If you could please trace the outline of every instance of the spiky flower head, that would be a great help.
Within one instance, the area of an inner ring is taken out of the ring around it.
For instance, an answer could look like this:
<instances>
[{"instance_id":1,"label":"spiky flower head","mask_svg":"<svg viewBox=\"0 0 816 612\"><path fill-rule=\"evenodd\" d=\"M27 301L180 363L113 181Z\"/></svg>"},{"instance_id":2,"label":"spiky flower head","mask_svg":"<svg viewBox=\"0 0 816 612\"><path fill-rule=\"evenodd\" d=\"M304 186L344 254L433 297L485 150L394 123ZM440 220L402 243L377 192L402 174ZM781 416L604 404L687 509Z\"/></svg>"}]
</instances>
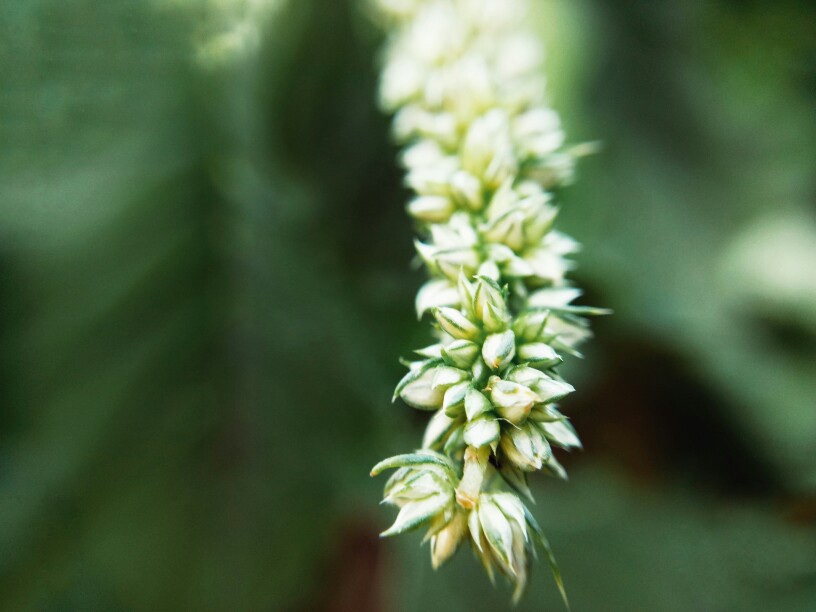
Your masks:
<instances>
[{"instance_id":1,"label":"spiky flower head","mask_svg":"<svg viewBox=\"0 0 816 612\"><path fill-rule=\"evenodd\" d=\"M415 193L406 208L420 232L414 246L430 277L418 292L415 305L419 319L430 314L436 343L418 350L393 395L416 409L432 412L420 451L386 460L371 473L398 467L386 486L385 501L401 508L395 524L382 535L391 535L426 525L434 568L449 558L466 538L492 578L496 571L511 580L516 601L527 585L535 541L544 548L562 595L564 590L549 545L519 496L532 499L526 476L539 470L564 479L567 474L552 450L580 448L578 436L556 404L575 390L555 372L566 356L580 356L577 346L591 335L584 316L604 312L572 303L582 294L566 280L578 243L554 229L558 209L553 200L552 188L570 182L577 148L567 149L558 114L546 105L539 41L523 27L528 0L378 0L390 32L379 94L383 107L394 114L394 136L405 147L401 156L408 187Z\"/></svg>"}]
</instances>

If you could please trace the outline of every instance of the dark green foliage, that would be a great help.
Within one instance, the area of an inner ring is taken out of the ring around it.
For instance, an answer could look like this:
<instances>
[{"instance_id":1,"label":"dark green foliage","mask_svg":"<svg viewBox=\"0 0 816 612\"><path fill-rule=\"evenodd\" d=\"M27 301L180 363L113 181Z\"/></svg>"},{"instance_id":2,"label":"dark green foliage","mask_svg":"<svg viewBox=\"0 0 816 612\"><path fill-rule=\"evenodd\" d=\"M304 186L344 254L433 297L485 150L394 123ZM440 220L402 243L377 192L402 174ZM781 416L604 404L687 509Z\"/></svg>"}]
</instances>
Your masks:
<instances>
[{"instance_id":1,"label":"dark green foliage","mask_svg":"<svg viewBox=\"0 0 816 612\"><path fill-rule=\"evenodd\" d=\"M507 593L492 591L470 559L433 574L414 542L400 543L400 556L384 561L374 543L387 519L368 508L381 486L366 475L376 459L416 443L424 416L392 407L388 399L403 370L393 357L425 343L412 308L420 277L407 271L413 248L386 120L375 107L377 37L356 3L317 0L290 2L258 22L260 48L219 63L202 63L196 50L228 19L203 2L21 0L0 5L0 609L9 610L481 610L504 609ZM537 17L547 38L553 97L574 140L601 139L605 149L579 167L580 181L563 193L562 227L582 240L581 285L593 288L585 302L609 305L617 316L598 320L588 359L568 375L581 392L569 400L587 451L564 458L574 479L568 487L546 478L533 480L537 515L559 559L574 610L808 610L816 608L813 495L816 490L816 320L812 284L775 285L751 257L764 248L793 279L806 256L785 255L796 240L814 246L814 13L807 2L584 2L543 2ZM560 605L545 572L538 573L520 611Z\"/></svg>"}]
</instances>

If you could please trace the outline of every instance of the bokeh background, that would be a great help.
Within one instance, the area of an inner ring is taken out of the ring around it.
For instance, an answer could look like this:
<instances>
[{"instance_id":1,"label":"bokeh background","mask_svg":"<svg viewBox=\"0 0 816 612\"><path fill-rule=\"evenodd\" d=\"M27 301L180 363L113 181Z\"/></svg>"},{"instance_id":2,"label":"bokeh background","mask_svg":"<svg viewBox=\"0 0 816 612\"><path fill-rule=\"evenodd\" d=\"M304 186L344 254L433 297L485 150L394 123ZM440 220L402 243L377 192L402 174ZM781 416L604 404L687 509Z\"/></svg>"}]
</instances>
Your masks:
<instances>
[{"instance_id":1,"label":"bokeh background","mask_svg":"<svg viewBox=\"0 0 816 612\"><path fill-rule=\"evenodd\" d=\"M412 300L423 273L412 267L412 232L387 123L374 104L381 36L361 0L17 0L0 5L0 610L491 611L509 609L509 589L492 589L468 550L434 573L418 536L379 541L393 514L377 505L383 481L367 477L371 464L417 445L426 417L389 398L403 370L396 358L425 343L428 331L414 319ZM584 242L575 281L587 289L586 302L614 308L615 316L599 319L585 361L567 363L566 374L579 391L565 403L587 448L564 458L571 482L536 477L537 514L556 551L575 611L814 611L816 607L816 12L807 0L615 0L538 0L531 21L546 43L551 96L573 142L602 141L602 152L581 162L577 183L561 192L561 228ZM546 568L539 565L519 611L562 608Z\"/></svg>"}]
</instances>

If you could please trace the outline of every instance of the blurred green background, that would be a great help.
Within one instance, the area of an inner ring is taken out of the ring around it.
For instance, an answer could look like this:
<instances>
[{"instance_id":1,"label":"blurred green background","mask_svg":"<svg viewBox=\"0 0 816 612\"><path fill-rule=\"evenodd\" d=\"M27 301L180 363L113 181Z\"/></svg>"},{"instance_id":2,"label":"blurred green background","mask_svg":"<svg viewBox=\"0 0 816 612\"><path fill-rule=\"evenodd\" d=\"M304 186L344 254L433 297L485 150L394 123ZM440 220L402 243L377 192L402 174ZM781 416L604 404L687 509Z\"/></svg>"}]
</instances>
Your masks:
<instances>
[{"instance_id":1,"label":"blurred green background","mask_svg":"<svg viewBox=\"0 0 816 612\"><path fill-rule=\"evenodd\" d=\"M359 1L339 0L15 0L0 5L0 610L79 610L488 611L510 609L508 588L493 589L467 549L436 573L418 536L382 542L377 537L393 514L377 506L382 482L366 475L376 460L417 446L426 417L388 400L403 370L396 359L428 340L427 326L416 323L412 303L423 273L411 269L412 233L387 123L374 104L381 35ZM564 458L571 482L535 478L536 514L551 539L575 611L816 611L816 12L811 1L538 0L532 22L546 42L551 96L572 141L602 140L602 153L581 162L577 184L563 191L560 227L585 244L575 276L590 303L614 308L615 316L597 320L586 361L567 364L566 374L579 390L566 404L587 449ZM517 610L563 609L545 566L538 565L530 592Z\"/></svg>"}]
</instances>

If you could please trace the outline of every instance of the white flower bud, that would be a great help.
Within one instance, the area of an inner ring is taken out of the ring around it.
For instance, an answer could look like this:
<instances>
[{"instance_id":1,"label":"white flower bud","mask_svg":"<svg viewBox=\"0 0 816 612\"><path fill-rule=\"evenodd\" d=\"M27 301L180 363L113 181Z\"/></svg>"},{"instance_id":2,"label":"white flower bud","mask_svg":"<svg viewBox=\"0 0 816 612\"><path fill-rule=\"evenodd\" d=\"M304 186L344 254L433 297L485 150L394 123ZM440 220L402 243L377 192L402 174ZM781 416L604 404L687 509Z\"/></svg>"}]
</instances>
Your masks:
<instances>
[{"instance_id":1,"label":"white flower bud","mask_svg":"<svg viewBox=\"0 0 816 612\"><path fill-rule=\"evenodd\" d=\"M476 343L466 340L455 340L455 341L441 348L441 355L445 362L452 366L463 369L470 368L479 353L479 347Z\"/></svg>"},{"instance_id":2,"label":"white flower bud","mask_svg":"<svg viewBox=\"0 0 816 612\"><path fill-rule=\"evenodd\" d=\"M500 243L489 243L485 245L488 258L498 264L504 264L512 259L516 256L512 249L505 245Z\"/></svg>"},{"instance_id":3,"label":"white flower bud","mask_svg":"<svg viewBox=\"0 0 816 612\"><path fill-rule=\"evenodd\" d=\"M494 193L485 212L488 221L492 221L514 208L520 197L513 186L513 178L504 181Z\"/></svg>"},{"instance_id":4,"label":"white flower bud","mask_svg":"<svg viewBox=\"0 0 816 612\"><path fill-rule=\"evenodd\" d=\"M432 384L435 376L435 369L432 368L424 372L417 378L408 384L400 391L399 395L408 405L421 410L436 410L442 406L444 394L444 389L438 388L434 388Z\"/></svg>"},{"instance_id":5,"label":"white flower bud","mask_svg":"<svg viewBox=\"0 0 816 612\"><path fill-rule=\"evenodd\" d=\"M533 245L539 243L545 234L551 230L554 224L557 214L557 208L545 204L541 204L538 211L533 214L528 215L525 224L525 241L527 245Z\"/></svg>"},{"instance_id":6,"label":"white flower bud","mask_svg":"<svg viewBox=\"0 0 816 612\"><path fill-rule=\"evenodd\" d=\"M525 245L524 225L526 217L521 210L510 210L483 228L482 234L485 240L494 243L501 243L506 245L516 252L520 251Z\"/></svg>"},{"instance_id":7,"label":"white flower bud","mask_svg":"<svg viewBox=\"0 0 816 612\"><path fill-rule=\"evenodd\" d=\"M513 534L509 520L491 500L485 496L480 502L478 509L481 526L493 551L505 565L510 566L513 552Z\"/></svg>"},{"instance_id":8,"label":"white flower bud","mask_svg":"<svg viewBox=\"0 0 816 612\"><path fill-rule=\"evenodd\" d=\"M506 324L507 314L507 306L501 289L493 280L486 277L479 277L476 283L473 300L473 308L475 316L479 319L487 330L493 332L498 331L504 328Z\"/></svg>"},{"instance_id":9,"label":"white flower bud","mask_svg":"<svg viewBox=\"0 0 816 612\"><path fill-rule=\"evenodd\" d=\"M470 446L477 448L494 444L499 441L500 435L500 426L497 420L487 415L483 415L470 421L465 425L464 432L464 441Z\"/></svg>"},{"instance_id":10,"label":"white flower bud","mask_svg":"<svg viewBox=\"0 0 816 612\"><path fill-rule=\"evenodd\" d=\"M458 211L452 215L449 223L432 225L430 229L432 238L435 245L441 249L454 249L478 246L479 240L477 233L471 224L469 214L463 211Z\"/></svg>"},{"instance_id":11,"label":"white flower bud","mask_svg":"<svg viewBox=\"0 0 816 612\"><path fill-rule=\"evenodd\" d=\"M553 345L559 349L580 356L575 348L590 338L592 334L587 325L582 319L567 321L557 316L552 316L547 324L546 333L554 338Z\"/></svg>"},{"instance_id":12,"label":"white flower bud","mask_svg":"<svg viewBox=\"0 0 816 612\"><path fill-rule=\"evenodd\" d=\"M448 279L441 279L439 280L431 280L425 283L417 293L415 305L418 318L421 318L425 312L434 308L442 306L455 306L459 304L459 295L455 286Z\"/></svg>"},{"instance_id":13,"label":"white flower bud","mask_svg":"<svg viewBox=\"0 0 816 612\"><path fill-rule=\"evenodd\" d=\"M456 339L475 340L480 336L480 332L478 328L460 312L452 308L444 307L440 307L433 311L434 316L442 329Z\"/></svg>"},{"instance_id":14,"label":"white flower bud","mask_svg":"<svg viewBox=\"0 0 816 612\"><path fill-rule=\"evenodd\" d=\"M484 342L482 348L482 357L487 365L494 370L502 370L511 362L515 354L515 338L512 331L508 330L504 332L492 334L487 337Z\"/></svg>"},{"instance_id":15,"label":"white flower bud","mask_svg":"<svg viewBox=\"0 0 816 612\"><path fill-rule=\"evenodd\" d=\"M545 368L554 366L563 360L550 345L542 342L535 342L520 345L518 348L518 356L520 361L530 363L537 367L541 367Z\"/></svg>"},{"instance_id":16,"label":"white flower bud","mask_svg":"<svg viewBox=\"0 0 816 612\"><path fill-rule=\"evenodd\" d=\"M418 254L430 270L443 275L454 281L460 273L465 272L469 274L473 272L479 264L479 255L473 248L465 248L451 249L439 248L415 240L414 244Z\"/></svg>"},{"instance_id":17,"label":"white flower bud","mask_svg":"<svg viewBox=\"0 0 816 612\"><path fill-rule=\"evenodd\" d=\"M435 272L439 271L438 267L436 264L436 253L437 249L433 246L422 242L418 240L414 240L414 245L418 255L426 266L431 270Z\"/></svg>"},{"instance_id":18,"label":"white flower bud","mask_svg":"<svg viewBox=\"0 0 816 612\"><path fill-rule=\"evenodd\" d=\"M520 384L498 378L495 376L490 378L490 398L500 416L517 425L525 421L537 399L536 394L530 389Z\"/></svg>"},{"instance_id":19,"label":"white flower bud","mask_svg":"<svg viewBox=\"0 0 816 612\"><path fill-rule=\"evenodd\" d=\"M516 34L506 39L500 49L495 62L497 72L503 80L511 80L526 76L538 70L543 60L543 53L539 41L532 35Z\"/></svg>"},{"instance_id":20,"label":"white flower bud","mask_svg":"<svg viewBox=\"0 0 816 612\"><path fill-rule=\"evenodd\" d=\"M572 425L565 419L549 422L542 422L538 424L539 428L543 431L544 435L555 444L565 449L574 448L582 448L582 445Z\"/></svg>"},{"instance_id":21,"label":"white flower bud","mask_svg":"<svg viewBox=\"0 0 816 612\"><path fill-rule=\"evenodd\" d=\"M495 332L504 329L507 323L507 312L505 307L497 306L489 302L483 312L482 324L485 329L490 332Z\"/></svg>"},{"instance_id":22,"label":"white flower bud","mask_svg":"<svg viewBox=\"0 0 816 612\"><path fill-rule=\"evenodd\" d=\"M572 287L553 287L539 290L532 294L528 300L528 306L534 308L547 308L562 309L582 295L582 290Z\"/></svg>"},{"instance_id":23,"label":"white flower bud","mask_svg":"<svg viewBox=\"0 0 816 612\"><path fill-rule=\"evenodd\" d=\"M472 373L472 380L481 380L485 377L488 372L488 368L482 359L476 359L471 369Z\"/></svg>"},{"instance_id":24,"label":"white flower bud","mask_svg":"<svg viewBox=\"0 0 816 612\"><path fill-rule=\"evenodd\" d=\"M546 463L542 468L554 476L563 480L568 480L568 476L565 469L555 457L556 456L551 456Z\"/></svg>"},{"instance_id":25,"label":"white flower bud","mask_svg":"<svg viewBox=\"0 0 816 612\"><path fill-rule=\"evenodd\" d=\"M451 181L454 169L443 165L435 165L433 166L424 166L413 169L407 174L405 179L406 185L421 195L432 195L448 197L451 192Z\"/></svg>"},{"instance_id":26,"label":"white flower bud","mask_svg":"<svg viewBox=\"0 0 816 612\"><path fill-rule=\"evenodd\" d=\"M533 276L533 269L522 259L518 257L513 257L503 266L503 270L506 276L516 278L521 278Z\"/></svg>"},{"instance_id":27,"label":"white flower bud","mask_svg":"<svg viewBox=\"0 0 816 612\"><path fill-rule=\"evenodd\" d=\"M491 493L491 500L502 512L510 521L514 521L519 528L526 529L525 509L523 504L517 496L511 493L503 492Z\"/></svg>"},{"instance_id":28,"label":"white flower bud","mask_svg":"<svg viewBox=\"0 0 816 612\"><path fill-rule=\"evenodd\" d=\"M499 268L495 261L489 259L482 262L478 269L477 275L497 281L498 281L501 276Z\"/></svg>"},{"instance_id":29,"label":"white flower bud","mask_svg":"<svg viewBox=\"0 0 816 612\"><path fill-rule=\"evenodd\" d=\"M443 399L443 410L448 416L454 418L461 415L464 408L465 397L471 383L468 381L456 384L448 388Z\"/></svg>"},{"instance_id":30,"label":"white flower bud","mask_svg":"<svg viewBox=\"0 0 816 612\"><path fill-rule=\"evenodd\" d=\"M415 19L404 33L404 41L407 51L427 64L439 64L449 61L461 53L462 48L466 41L468 32L457 11L452 3L442 2L431 3L423 2L422 10L418 11Z\"/></svg>"},{"instance_id":31,"label":"white flower bud","mask_svg":"<svg viewBox=\"0 0 816 612\"><path fill-rule=\"evenodd\" d=\"M486 58L480 53L473 53L465 56L450 66L450 70L445 72L447 80L446 104L462 123L468 123L486 110L494 105L496 100L496 93Z\"/></svg>"},{"instance_id":32,"label":"white flower bud","mask_svg":"<svg viewBox=\"0 0 816 612\"><path fill-rule=\"evenodd\" d=\"M453 157L447 155L436 141L428 139L423 139L406 148L402 153L400 157L401 164L407 169L411 169L423 167L443 166L449 168L454 168L458 167L458 161Z\"/></svg>"},{"instance_id":33,"label":"white flower bud","mask_svg":"<svg viewBox=\"0 0 816 612\"><path fill-rule=\"evenodd\" d=\"M537 248L525 254L524 258L532 271L532 274L542 280L555 284L559 284L563 282L566 274L573 266L572 262L565 259L561 256L545 248Z\"/></svg>"},{"instance_id":34,"label":"white flower bud","mask_svg":"<svg viewBox=\"0 0 816 612\"><path fill-rule=\"evenodd\" d=\"M475 389L470 388L465 397L465 412L468 420L472 420L480 416L493 410L493 405L482 393Z\"/></svg>"},{"instance_id":35,"label":"white flower bud","mask_svg":"<svg viewBox=\"0 0 816 612\"><path fill-rule=\"evenodd\" d=\"M480 181L473 175L460 169L451 176L451 192L455 200L463 206L471 210L476 211L480 210L484 205L483 190Z\"/></svg>"},{"instance_id":36,"label":"white flower bud","mask_svg":"<svg viewBox=\"0 0 816 612\"><path fill-rule=\"evenodd\" d=\"M461 270L457 280L457 289L461 306L469 318L475 318L475 312L473 303L475 294L475 287L474 283L470 282L465 274Z\"/></svg>"},{"instance_id":37,"label":"white flower bud","mask_svg":"<svg viewBox=\"0 0 816 612\"><path fill-rule=\"evenodd\" d=\"M429 112L416 103L404 107L396 113L393 125L393 130L395 138L400 141L407 141L417 137L429 138L438 142L445 147L454 147L458 141L458 130L455 117L449 113L441 112Z\"/></svg>"},{"instance_id":38,"label":"white flower bud","mask_svg":"<svg viewBox=\"0 0 816 612\"><path fill-rule=\"evenodd\" d=\"M427 359L437 360L442 359L442 345L438 343L431 345L413 351L418 355Z\"/></svg>"},{"instance_id":39,"label":"white flower bud","mask_svg":"<svg viewBox=\"0 0 816 612\"><path fill-rule=\"evenodd\" d=\"M564 134L561 129L558 115L551 109L539 107L528 111L515 117L512 128L514 139L522 157L542 158L554 152L564 143Z\"/></svg>"},{"instance_id":40,"label":"white flower bud","mask_svg":"<svg viewBox=\"0 0 816 612\"><path fill-rule=\"evenodd\" d=\"M383 107L388 110L393 110L409 102L417 96L422 88L425 77L425 72L421 64L408 56L403 55L394 59L387 64L383 72L380 85L380 97Z\"/></svg>"},{"instance_id":41,"label":"white flower bud","mask_svg":"<svg viewBox=\"0 0 816 612\"><path fill-rule=\"evenodd\" d=\"M444 410L438 410L429 421L424 434L422 442L422 447L426 449L435 449L439 446L451 431L457 424L457 420L449 417L445 414Z\"/></svg>"},{"instance_id":42,"label":"white flower bud","mask_svg":"<svg viewBox=\"0 0 816 612\"><path fill-rule=\"evenodd\" d=\"M408 205L407 209L410 215L420 221L430 223L438 223L447 221L456 208L454 204L449 198L442 196L420 196L412 200Z\"/></svg>"},{"instance_id":43,"label":"white flower bud","mask_svg":"<svg viewBox=\"0 0 816 612\"><path fill-rule=\"evenodd\" d=\"M546 339L545 331L548 319L550 316L550 311L534 311L522 315L516 319L513 325L513 330L518 338L526 342L542 341Z\"/></svg>"},{"instance_id":44,"label":"white flower bud","mask_svg":"<svg viewBox=\"0 0 816 612\"><path fill-rule=\"evenodd\" d=\"M506 375L507 379L525 385L535 392L537 397L537 403L550 403L561 399L574 391L574 387L564 381L545 374L539 370L528 366L519 366L514 368Z\"/></svg>"},{"instance_id":45,"label":"white flower bud","mask_svg":"<svg viewBox=\"0 0 816 612\"><path fill-rule=\"evenodd\" d=\"M541 469L545 462L549 460L552 455L551 449L543 434L532 421L528 421L525 425L519 428L508 428L503 432L500 442L500 447L506 458L519 468L525 471L536 471Z\"/></svg>"},{"instance_id":46,"label":"white flower bud","mask_svg":"<svg viewBox=\"0 0 816 612\"><path fill-rule=\"evenodd\" d=\"M426 113L417 104L404 107L395 114L392 129L395 139L399 141L406 141L420 134L422 124Z\"/></svg>"},{"instance_id":47,"label":"white flower bud","mask_svg":"<svg viewBox=\"0 0 816 612\"><path fill-rule=\"evenodd\" d=\"M419 451L414 454L402 455L385 460L372 469L372 477L386 469L399 468L386 485L384 502L401 507L396 520L390 528L380 535L384 537L399 534L429 523L433 526L440 523L444 525L452 518L457 509L455 499L455 491L458 484L453 467L447 458L431 451Z\"/></svg>"},{"instance_id":48,"label":"white flower bud","mask_svg":"<svg viewBox=\"0 0 816 612\"><path fill-rule=\"evenodd\" d=\"M454 555L459 545L467 534L467 520L465 512L456 512L453 519L441 530L432 537L430 546L431 550L432 568L437 569Z\"/></svg>"},{"instance_id":49,"label":"white flower bud","mask_svg":"<svg viewBox=\"0 0 816 612\"><path fill-rule=\"evenodd\" d=\"M473 121L466 135L462 148L462 168L480 179L487 188L496 188L504 181L512 177L517 172L517 165L509 132L509 120L506 112L501 109L493 109L481 117Z\"/></svg>"},{"instance_id":50,"label":"white flower bud","mask_svg":"<svg viewBox=\"0 0 816 612\"><path fill-rule=\"evenodd\" d=\"M431 385L433 389L441 389L446 390L450 387L459 383L469 380L469 376L467 372L457 368L446 366L437 366L431 370L434 375Z\"/></svg>"},{"instance_id":51,"label":"white flower bud","mask_svg":"<svg viewBox=\"0 0 816 612\"><path fill-rule=\"evenodd\" d=\"M531 387L539 381L543 377L547 376L539 370L528 366L516 366L509 371L505 376L507 380L529 387Z\"/></svg>"},{"instance_id":52,"label":"white flower bud","mask_svg":"<svg viewBox=\"0 0 816 612\"><path fill-rule=\"evenodd\" d=\"M545 375L529 387L536 393L539 403L548 403L558 401L575 391L574 387L565 381L556 379Z\"/></svg>"},{"instance_id":53,"label":"white flower bud","mask_svg":"<svg viewBox=\"0 0 816 612\"><path fill-rule=\"evenodd\" d=\"M422 104L427 108L438 109L444 106L445 102L446 88L448 80L445 73L441 70L432 70L428 72L422 88Z\"/></svg>"},{"instance_id":54,"label":"white flower bud","mask_svg":"<svg viewBox=\"0 0 816 612\"><path fill-rule=\"evenodd\" d=\"M483 493L480 497L477 510L468 516L468 527L478 556L492 577L494 567L509 578L514 585L513 601L517 602L524 590L528 580L530 556L534 554L532 534L549 551L549 547L543 538L539 527L531 522L532 518L517 496L508 492Z\"/></svg>"},{"instance_id":55,"label":"white flower bud","mask_svg":"<svg viewBox=\"0 0 816 612\"><path fill-rule=\"evenodd\" d=\"M433 495L422 499L406 503L401 509L393 525L388 529L380 534L382 538L400 534L420 526L442 512L451 505L448 497L444 495Z\"/></svg>"},{"instance_id":56,"label":"white flower bud","mask_svg":"<svg viewBox=\"0 0 816 612\"><path fill-rule=\"evenodd\" d=\"M479 266L479 255L473 247L453 250L441 250L436 252L434 256L434 262L441 273L451 280L455 280L458 276L460 272L472 273Z\"/></svg>"},{"instance_id":57,"label":"white flower bud","mask_svg":"<svg viewBox=\"0 0 816 612\"><path fill-rule=\"evenodd\" d=\"M455 147L458 143L458 133L456 117L449 113L433 113L422 125L420 129L421 135L436 139L442 144L448 147Z\"/></svg>"},{"instance_id":58,"label":"white flower bud","mask_svg":"<svg viewBox=\"0 0 816 612\"><path fill-rule=\"evenodd\" d=\"M409 481L402 480L401 475L394 473L395 478L387 483L385 490L384 502L395 505L403 506L408 502L424 499L430 495L434 495L440 493L441 488L438 476L434 471L430 470L417 470L416 479Z\"/></svg>"}]
</instances>

